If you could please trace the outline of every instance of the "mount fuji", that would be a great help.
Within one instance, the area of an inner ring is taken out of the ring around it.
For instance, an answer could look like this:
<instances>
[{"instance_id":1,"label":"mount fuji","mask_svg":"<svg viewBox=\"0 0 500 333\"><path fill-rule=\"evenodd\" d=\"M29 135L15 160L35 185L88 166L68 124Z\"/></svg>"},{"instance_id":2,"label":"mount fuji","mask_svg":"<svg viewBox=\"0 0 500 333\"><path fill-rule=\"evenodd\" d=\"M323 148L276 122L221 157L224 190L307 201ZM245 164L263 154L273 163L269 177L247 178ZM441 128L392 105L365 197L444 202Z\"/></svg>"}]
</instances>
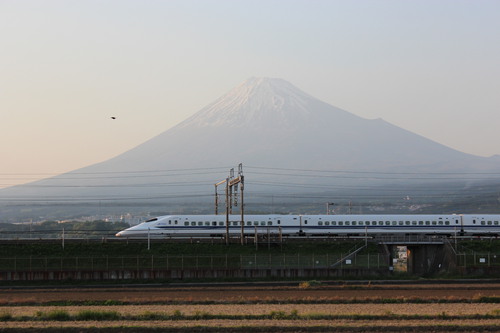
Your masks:
<instances>
[{"instance_id":1,"label":"mount fuji","mask_svg":"<svg viewBox=\"0 0 500 333\"><path fill-rule=\"evenodd\" d=\"M258 166L270 169L316 170L333 171L396 173L415 173L496 172L500 165L499 159L480 157L460 152L393 125L381 119L371 120L365 119L316 99L284 80L271 78L250 78L189 118L146 142L112 159L65 174L28 184L0 190L0 199L21 198L27 199L60 198L104 200L108 198L134 198L144 200L157 196L171 195L175 196L184 193L212 193L214 183L227 177L228 168L242 162L244 166ZM279 182L310 183L296 175L282 175ZM257 172L254 176L246 174L246 180L250 183L265 176ZM340 180L317 179L325 187ZM347 177L342 182L361 182Z\"/></svg>"},{"instance_id":2,"label":"mount fuji","mask_svg":"<svg viewBox=\"0 0 500 333\"><path fill-rule=\"evenodd\" d=\"M283 79L261 78L251 78L176 126L141 145L113 159L89 168L93 171L125 171L159 169L175 169L235 165L239 162L249 165L329 170L382 171L435 172L461 172L485 170L494 170L500 165L487 158L478 157L460 152L390 124L381 119L367 120L323 102L303 92Z\"/></svg>"}]
</instances>

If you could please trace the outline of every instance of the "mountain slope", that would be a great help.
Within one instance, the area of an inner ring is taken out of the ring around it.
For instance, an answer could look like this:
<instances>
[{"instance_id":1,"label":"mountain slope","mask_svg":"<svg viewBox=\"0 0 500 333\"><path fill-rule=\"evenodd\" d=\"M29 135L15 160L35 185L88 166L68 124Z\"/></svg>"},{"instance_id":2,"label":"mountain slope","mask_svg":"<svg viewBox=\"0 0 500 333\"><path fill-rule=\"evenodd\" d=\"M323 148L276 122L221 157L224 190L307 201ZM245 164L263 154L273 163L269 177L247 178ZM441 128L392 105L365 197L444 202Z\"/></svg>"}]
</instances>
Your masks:
<instances>
[{"instance_id":1,"label":"mountain slope","mask_svg":"<svg viewBox=\"0 0 500 333\"><path fill-rule=\"evenodd\" d=\"M7 198L17 197L86 198L108 198L133 197L145 199L160 195L187 193L212 193L213 184L227 176L227 169L241 162L245 165L273 168L392 172L477 172L497 170L500 165L498 159L489 159L462 153L390 124L382 120L367 120L323 102L303 92L284 80L267 78L251 78L176 126L140 145L112 159L66 174L27 185L0 190L0 197ZM344 183L369 182L361 179L316 179L315 182L325 185ZM202 170L203 176L192 172L171 172L166 170L204 169L219 168L213 174ZM279 181L310 183L312 180L283 176ZM260 180L266 176L256 175Z\"/></svg>"},{"instance_id":2,"label":"mountain slope","mask_svg":"<svg viewBox=\"0 0 500 333\"><path fill-rule=\"evenodd\" d=\"M487 168L488 160L462 153L392 125L382 120L367 120L322 102L304 93L286 81L279 79L251 78L180 124L115 159L116 163L110 171L117 167L137 164L142 159L141 169L149 169L152 155L156 157L154 163L164 168L173 168L233 165L239 161L254 165L303 167L322 169L386 170L403 167L423 170L437 167L444 170L462 171L470 168L470 163Z\"/></svg>"}]
</instances>

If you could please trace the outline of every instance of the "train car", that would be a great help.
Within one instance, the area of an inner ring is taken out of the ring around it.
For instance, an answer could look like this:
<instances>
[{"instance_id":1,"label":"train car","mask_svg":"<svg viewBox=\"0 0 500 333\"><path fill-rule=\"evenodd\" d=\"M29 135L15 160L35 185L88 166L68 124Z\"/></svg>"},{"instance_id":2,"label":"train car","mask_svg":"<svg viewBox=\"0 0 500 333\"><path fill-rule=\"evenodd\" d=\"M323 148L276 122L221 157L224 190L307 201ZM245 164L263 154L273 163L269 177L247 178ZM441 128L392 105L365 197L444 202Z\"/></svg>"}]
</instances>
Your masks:
<instances>
[{"instance_id":1,"label":"train car","mask_svg":"<svg viewBox=\"0 0 500 333\"><path fill-rule=\"evenodd\" d=\"M495 215L491 214L487 215L486 214L478 215L470 214L462 215L463 224L467 234L474 235L487 235L496 236L500 235L500 215Z\"/></svg>"},{"instance_id":2,"label":"train car","mask_svg":"<svg viewBox=\"0 0 500 333\"><path fill-rule=\"evenodd\" d=\"M442 215L436 215L244 215L244 233L249 235L266 232L279 233L285 236L308 236L383 235L412 234L439 235L485 235L496 236L500 234L500 215L458 215L454 214ZM207 237L222 236L226 234L226 215L168 215L154 218L132 227L119 232L115 236L132 238L159 237ZM229 215L229 235L240 235L242 228L240 215Z\"/></svg>"}]
</instances>

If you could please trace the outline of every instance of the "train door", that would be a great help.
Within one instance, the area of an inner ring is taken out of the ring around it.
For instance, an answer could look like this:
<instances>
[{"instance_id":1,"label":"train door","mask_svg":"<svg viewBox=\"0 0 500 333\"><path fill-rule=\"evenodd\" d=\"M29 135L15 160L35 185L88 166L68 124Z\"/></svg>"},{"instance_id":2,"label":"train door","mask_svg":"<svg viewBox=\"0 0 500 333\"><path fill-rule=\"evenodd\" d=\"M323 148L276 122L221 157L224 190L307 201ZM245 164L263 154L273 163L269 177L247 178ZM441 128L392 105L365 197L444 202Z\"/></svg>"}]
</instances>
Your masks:
<instances>
[{"instance_id":1,"label":"train door","mask_svg":"<svg viewBox=\"0 0 500 333\"><path fill-rule=\"evenodd\" d=\"M301 214L299 217L299 236L304 236L305 234L303 230L303 224L306 223L307 223L307 218L303 218L303 217Z\"/></svg>"},{"instance_id":2,"label":"train door","mask_svg":"<svg viewBox=\"0 0 500 333\"><path fill-rule=\"evenodd\" d=\"M459 215L460 223L460 236L463 236L464 234L464 217L463 215Z\"/></svg>"}]
</instances>

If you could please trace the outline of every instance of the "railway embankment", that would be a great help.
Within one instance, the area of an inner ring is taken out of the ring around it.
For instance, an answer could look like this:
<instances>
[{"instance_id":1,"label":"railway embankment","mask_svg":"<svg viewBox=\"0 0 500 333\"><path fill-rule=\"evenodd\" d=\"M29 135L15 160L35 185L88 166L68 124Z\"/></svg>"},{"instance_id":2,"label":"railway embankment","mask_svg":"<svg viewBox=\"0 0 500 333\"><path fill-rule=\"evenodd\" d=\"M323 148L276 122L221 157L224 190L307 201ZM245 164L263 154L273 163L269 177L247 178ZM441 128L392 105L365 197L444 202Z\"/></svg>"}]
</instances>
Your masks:
<instances>
[{"instance_id":1,"label":"railway embankment","mask_svg":"<svg viewBox=\"0 0 500 333\"><path fill-rule=\"evenodd\" d=\"M395 261L401 261L394 252L395 245L390 251L376 243L365 243L358 240L344 241L321 240L273 244L249 245L206 243L179 243L156 240L152 242L109 242L67 240L64 244L60 242L12 241L0 243L0 281L189 281L267 280L358 279L404 278L408 276L429 276L433 275L467 277L490 277L500 275L500 254L498 240L491 240L487 243L467 243L454 247L450 244L440 247L432 243L422 252L427 254L419 259L424 269L420 271L415 270L415 259L410 256L405 265L408 270L396 271ZM408 253L419 253L408 245Z\"/></svg>"}]
</instances>

